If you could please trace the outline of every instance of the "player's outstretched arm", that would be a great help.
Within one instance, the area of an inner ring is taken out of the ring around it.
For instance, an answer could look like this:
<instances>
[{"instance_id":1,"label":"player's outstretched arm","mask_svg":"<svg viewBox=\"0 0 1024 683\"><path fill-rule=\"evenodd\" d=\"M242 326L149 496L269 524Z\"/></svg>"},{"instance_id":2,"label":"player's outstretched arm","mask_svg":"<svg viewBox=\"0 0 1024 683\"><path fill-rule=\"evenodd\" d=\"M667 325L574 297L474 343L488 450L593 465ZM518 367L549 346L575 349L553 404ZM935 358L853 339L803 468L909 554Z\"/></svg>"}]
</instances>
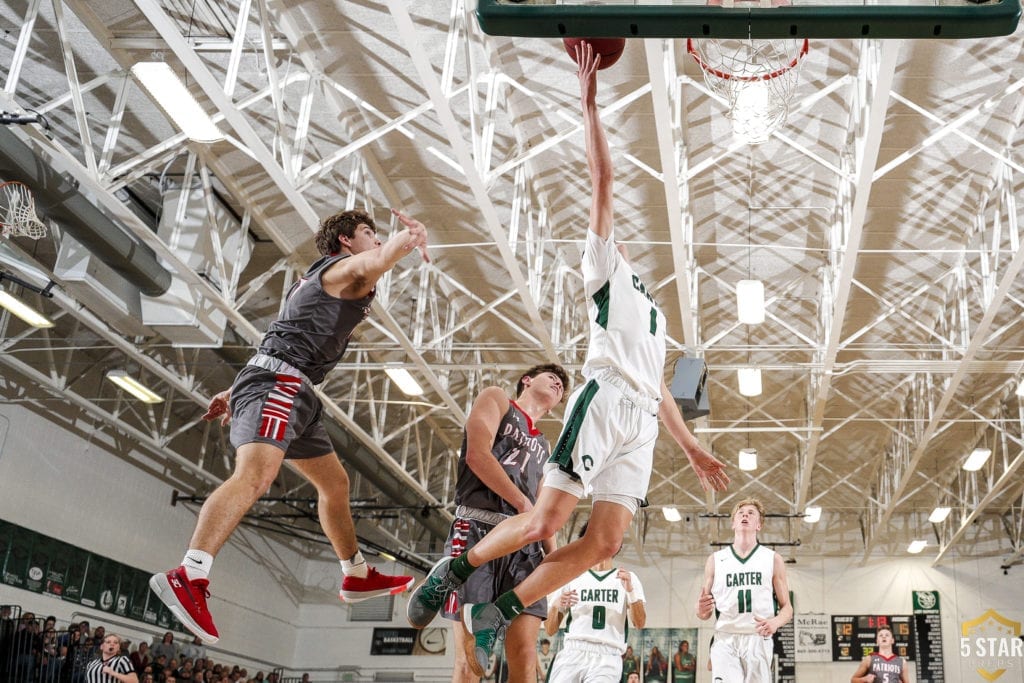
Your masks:
<instances>
[{"instance_id":1,"label":"player's outstretched arm","mask_svg":"<svg viewBox=\"0 0 1024 683\"><path fill-rule=\"evenodd\" d=\"M427 251L427 229L423 223L395 209L391 209L393 213L405 228L395 234L378 248L361 252L332 265L323 275L323 283L330 291L338 293L341 298L358 299L367 295L371 292L382 275L393 268L399 261L415 249L419 249L424 262L430 261Z\"/></svg>"},{"instance_id":2,"label":"player's outstretched arm","mask_svg":"<svg viewBox=\"0 0 1024 683\"><path fill-rule=\"evenodd\" d=\"M731 480L726 473L724 464L704 449L688 428L667 386L663 381L661 389L662 399L659 410L659 417L670 433L686 455L704 490L724 491Z\"/></svg>"},{"instance_id":3,"label":"player's outstretched arm","mask_svg":"<svg viewBox=\"0 0 1024 683\"><path fill-rule=\"evenodd\" d=\"M582 42L575 47L581 96L581 102L589 172L591 177L592 193L589 229L606 241L612 234L613 209L612 204L613 169L609 147L596 103L597 79L597 70L600 63L600 55L594 52L590 43Z\"/></svg>"}]
</instances>

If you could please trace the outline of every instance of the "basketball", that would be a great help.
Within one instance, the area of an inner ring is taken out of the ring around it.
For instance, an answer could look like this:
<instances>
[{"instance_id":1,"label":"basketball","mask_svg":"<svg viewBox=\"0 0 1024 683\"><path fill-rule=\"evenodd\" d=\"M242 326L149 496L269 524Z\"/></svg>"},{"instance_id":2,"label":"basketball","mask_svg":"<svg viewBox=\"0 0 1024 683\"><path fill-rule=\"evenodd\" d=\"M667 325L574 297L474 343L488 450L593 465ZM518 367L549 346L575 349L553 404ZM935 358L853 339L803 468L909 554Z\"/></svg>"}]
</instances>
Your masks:
<instances>
[{"instance_id":1,"label":"basketball","mask_svg":"<svg viewBox=\"0 0 1024 683\"><path fill-rule=\"evenodd\" d=\"M566 51L575 62L575 46L583 42L589 43L597 54L601 55L599 70L605 69L616 63L623 53L627 41L619 36L614 38L564 38L563 41Z\"/></svg>"}]
</instances>

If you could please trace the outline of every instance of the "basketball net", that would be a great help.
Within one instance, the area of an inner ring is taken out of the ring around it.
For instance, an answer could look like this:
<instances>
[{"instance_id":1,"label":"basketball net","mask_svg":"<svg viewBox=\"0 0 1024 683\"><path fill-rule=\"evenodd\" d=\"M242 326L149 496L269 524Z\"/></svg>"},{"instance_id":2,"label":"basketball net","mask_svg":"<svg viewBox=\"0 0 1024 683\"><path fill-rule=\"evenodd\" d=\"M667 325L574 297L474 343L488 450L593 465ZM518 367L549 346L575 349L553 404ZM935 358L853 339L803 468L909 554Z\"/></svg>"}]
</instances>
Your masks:
<instances>
[{"instance_id":1,"label":"basketball net","mask_svg":"<svg viewBox=\"0 0 1024 683\"><path fill-rule=\"evenodd\" d=\"M37 240L47 235L47 228L36 213L33 196L27 186L17 181L11 181L0 184L0 232L5 237L23 236Z\"/></svg>"},{"instance_id":2,"label":"basketball net","mask_svg":"<svg viewBox=\"0 0 1024 683\"><path fill-rule=\"evenodd\" d=\"M766 142L772 133L784 124L788 115L789 105L798 80L800 67L809 47L807 39L747 40L708 39L687 39L687 50L701 67L706 85L728 103L728 114L735 136L747 144L758 144Z\"/></svg>"}]
</instances>

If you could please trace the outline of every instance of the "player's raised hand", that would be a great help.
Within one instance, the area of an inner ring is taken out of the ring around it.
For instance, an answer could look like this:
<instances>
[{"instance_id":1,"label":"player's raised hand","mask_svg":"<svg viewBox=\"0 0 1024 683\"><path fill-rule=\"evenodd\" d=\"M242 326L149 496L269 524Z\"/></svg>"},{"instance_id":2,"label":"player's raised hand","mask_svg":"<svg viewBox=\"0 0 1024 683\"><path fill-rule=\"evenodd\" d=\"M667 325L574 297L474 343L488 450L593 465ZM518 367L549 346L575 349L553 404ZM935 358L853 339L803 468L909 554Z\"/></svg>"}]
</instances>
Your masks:
<instances>
[{"instance_id":1,"label":"player's raised hand","mask_svg":"<svg viewBox=\"0 0 1024 683\"><path fill-rule=\"evenodd\" d=\"M628 593L633 591L632 583L632 575L628 570L620 568L617 572L617 577L620 581L627 592Z\"/></svg>"},{"instance_id":2,"label":"player's raised hand","mask_svg":"<svg viewBox=\"0 0 1024 683\"><path fill-rule=\"evenodd\" d=\"M589 42L581 41L575 45L575 60L578 65L577 75L579 79L581 92L581 98L585 106L593 106L596 99L597 81L596 74L600 63L601 55L595 52Z\"/></svg>"},{"instance_id":3,"label":"player's raised hand","mask_svg":"<svg viewBox=\"0 0 1024 683\"><path fill-rule=\"evenodd\" d=\"M730 478L725 471L725 464L720 461L698 444L685 450L686 455L704 490L724 491L730 482Z\"/></svg>"},{"instance_id":4,"label":"player's raised hand","mask_svg":"<svg viewBox=\"0 0 1024 683\"><path fill-rule=\"evenodd\" d=\"M564 612L570 609L579 602L578 592L575 590L563 590L559 598L558 607L560 611Z\"/></svg>"},{"instance_id":5,"label":"player's raised hand","mask_svg":"<svg viewBox=\"0 0 1024 683\"><path fill-rule=\"evenodd\" d=\"M229 424L231 418L230 405L230 389L217 393L210 401L207 411L201 419L211 421L219 417L221 418L221 425L225 426Z\"/></svg>"},{"instance_id":6,"label":"player's raised hand","mask_svg":"<svg viewBox=\"0 0 1024 683\"><path fill-rule=\"evenodd\" d=\"M423 261L429 263L430 259L427 249L427 230L425 225L419 221L393 208L392 212L405 227L411 239L406 248L410 250L417 247L420 250Z\"/></svg>"}]
</instances>

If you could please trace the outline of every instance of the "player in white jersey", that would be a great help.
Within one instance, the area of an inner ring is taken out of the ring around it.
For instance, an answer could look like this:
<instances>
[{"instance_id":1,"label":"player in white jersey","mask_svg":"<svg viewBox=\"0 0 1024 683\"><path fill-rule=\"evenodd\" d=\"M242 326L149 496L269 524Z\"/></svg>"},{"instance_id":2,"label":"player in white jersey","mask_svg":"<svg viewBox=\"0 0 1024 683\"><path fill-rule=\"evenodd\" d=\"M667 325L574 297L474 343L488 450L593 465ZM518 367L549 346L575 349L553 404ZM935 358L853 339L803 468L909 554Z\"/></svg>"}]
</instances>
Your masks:
<instances>
[{"instance_id":1,"label":"player in white jersey","mask_svg":"<svg viewBox=\"0 0 1024 683\"><path fill-rule=\"evenodd\" d=\"M768 683L772 682L773 633L792 619L793 613L784 563L781 556L757 542L757 533L763 525L764 509L759 501L751 499L738 502L732 512L733 541L731 545L710 555L705 566L705 578L696 608L698 618L705 621L717 612L714 640L710 653L713 683Z\"/></svg>"},{"instance_id":2,"label":"player in white jersey","mask_svg":"<svg viewBox=\"0 0 1024 683\"><path fill-rule=\"evenodd\" d=\"M616 246L613 231L613 170L610 152L596 104L596 72L600 59L585 42L577 55L587 154L593 192L582 266L585 293L589 302L591 340L583 372L589 381L572 393L562 433L545 473L544 485L533 509L501 522L468 552L448 563L436 565L410 598L408 616L413 627L426 627L443 602L446 593L457 588L476 567L557 532L565 524L581 497L590 494L595 502L587 535L549 555L527 579L492 603L465 606L463 614L476 642L477 673L485 667L490 651L508 623L528 604L532 604L618 551L626 530L648 488L659 417L685 454L705 489L724 490L729 480L723 464L702 448L687 427L664 381L665 347L665 319L642 282Z\"/></svg>"},{"instance_id":3,"label":"player in white jersey","mask_svg":"<svg viewBox=\"0 0 1024 683\"><path fill-rule=\"evenodd\" d=\"M904 658L896 655L893 651L894 639L892 631L884 627L877 630L876 637L877 651L863 658L856 672L851 678L851 683L909 683L910 679L908 667Z\"/></svg>"},{"instance_id":4,"label":"player in white jersey","mask_svg":"<svg viewBox=\"0 0 1024 683\"><path fill-rule=\"evenodd\" d=\"M560 627L563 617L568 614L563 648L556 656L547 683L621 683L623 662L629 625L642 629L646 622L645 598L642 585L635 574L622 568L613 568L612 559L607 559L592 567L549 598L549 607L545 630L548 635L554 635ZM585 524L578 536L583 537L587 528Z\"/></svg>"}]
</instances>

